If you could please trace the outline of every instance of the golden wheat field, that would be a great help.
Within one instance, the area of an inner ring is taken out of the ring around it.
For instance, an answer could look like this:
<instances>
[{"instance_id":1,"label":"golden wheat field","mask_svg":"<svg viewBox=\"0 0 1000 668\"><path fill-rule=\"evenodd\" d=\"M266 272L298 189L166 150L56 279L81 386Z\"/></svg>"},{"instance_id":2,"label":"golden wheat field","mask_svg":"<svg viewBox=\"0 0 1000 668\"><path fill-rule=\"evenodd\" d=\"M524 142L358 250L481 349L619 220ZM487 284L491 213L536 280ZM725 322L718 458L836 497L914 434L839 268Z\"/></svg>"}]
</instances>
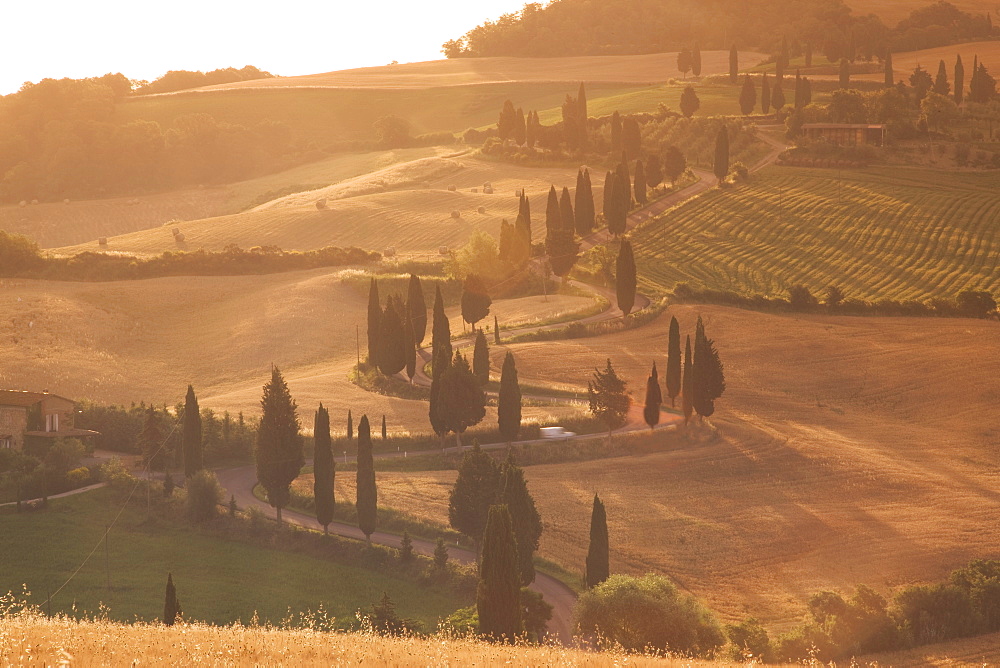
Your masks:
<instances>
[{"instance_id":1,"label":"golden wheat field","mask_svg":"<svg viewBox=\"0 0 1000 668\"><path fill-rule=\"evenodd\" d=\"M555 82L599 82L635 84L661 82L677 75L677 52L638 55L537 58L493 57L440 60L354 69L318 74L269 78L209 86L199 89L204 91L263 88L422 88L522 81ZM702 53L703 77L728 72L729 51L706 51ZM740 52L741 62L755 62L764 58L762 53Z\"/></svg>"},{"instance_id":2,"label":"golden wheat field","mask_svg":"<svg viewBox=\"0 0 1000 668\"><path fill-rule=\"evenodd\" d=\"M167 278L128 282L91 283L3 280L0 288L0 355L4 357L0 386L50 391L103 402L149 401L174 405L190 382L197 388L202 405L220 410L258 412L261 389L273 362L282 370L306 417L321 400L335 412L386 414L391 432L424 431L427 425L427 404L369 393L349 382L348 375L357 358L358 343L363 356L366 349L366 294L341 279L358 273L352 270L317 270L260 276ZM591 298L551 294L546 302L541 296L497 301L492 308L502 326L550 318L592 308ZM540 420L568 409L557 407L526 410L526 414ZM461 331L456 308L448 310L455 330Z\"/></svg>"},{"instance_id":3,"label":"golden wheat field","mask_svg":"<svg viewBox=\"0 0 1000 668\"><path fill-rule=\"evenodd\" d=\"M967 94L973 60L977 57L994 75L1000 67L1000 43L992 41L961 43L917 51L893 54L894 81L908 81L909 77L918 65L935 76L940 61L944 60L950 84L954 85L953 74L957 55L961 55L965 69L965 89ZM852 79L875 81L884 81L883 73L852 75ZM982 13L982 7L977 13Z\"/></svg>"},{"instance_id":4,"label":"golden wheat field","mask_svg":"<svg viewBox=\"0 0 1000 668\"><path fill-rule=\"evenodd\" d=\"M373 173L339 182L319 190L279 198L245 213L175 223L109 238L107 250L157 255L167 250L219 250L233 243L245 248L270 244L285 249L305 250L331 246L353 246L381 250L392 245L399 252L437 253L441 245L457 249L478 229L498 238L501 220L515 220L519 201L514 193L522 188L529 194L533 215L533 235L536 240L544 238L544 206L550 186L575 188L576 170L572 168L501 165L464 155L455 157L430 157L393 165ZM96 241L55 249L60 253L74 253L98 248ZM603 177L592 171L596 199L601 197ZM184 234L184 242L176 242L171 231L176 227ZM494 194L483 193L484 183L492 184ZM326 209L317 209L316 201L326 199Z\"/></svg>"},{"instance_id":5,"label":"golden wheat field","mask_svg":"<svg viewBox=\"0 0 1000 668\"><path fill-rule=\"evenodd\" d=\"M545 524L539 553L578 573L584 562L591 502L595 491L606 501L612 542L612 570L632 573L661 572L702 598L727 621L753 614L780 631L804 616L807 596L826 587L849 592L859 582L885 593L903 584L939 580L972 558L994 556L1000 533L993 519L1000 510L1000 473L994 463L1000 444L995 407L1000 394L1000 361L988 353L1000 346L1000 329L995 322L958 319L901 319L771 315L720 307L677 306L670 309L680 320L683 333L693 333L695 315L701 313L725 363L728 389L712 421L718 437L710 439L699 429L684 447L612 459L528 467L527 478ZM637 401L654 355L661 373L665 366L668 318L662 317L650 326L619 335L560 342L558 356L542 350L543 342L513 345L521 383L583 386L594 366L608 357L627 380ZM420 490L440 490L455 474L435 472L379 477L386 498L401 498L427 520L448 523L440 499L417 500ZM505 351L494 349L494 365Z\"/></svg>"}]
</instances>

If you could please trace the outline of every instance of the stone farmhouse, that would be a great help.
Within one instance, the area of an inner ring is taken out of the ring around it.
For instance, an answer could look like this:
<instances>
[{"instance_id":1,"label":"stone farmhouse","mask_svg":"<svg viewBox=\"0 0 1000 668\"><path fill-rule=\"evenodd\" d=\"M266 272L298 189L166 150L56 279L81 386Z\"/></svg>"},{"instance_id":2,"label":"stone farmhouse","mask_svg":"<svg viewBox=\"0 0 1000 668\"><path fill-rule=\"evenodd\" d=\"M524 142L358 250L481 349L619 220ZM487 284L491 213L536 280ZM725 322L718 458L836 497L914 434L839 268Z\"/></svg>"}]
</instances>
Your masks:
<instances>
[{"instance_id":1,"label":"stone farmhouse","mask_svg":"<svg viewBox=\"0 0 1000 668\"><path fill-rule=\"evenodd\" d=\"M35 392L11 390L0 390L0 449L5 448L23 450L27 439L85 438L95 436L98 432L75 428L76 404L72 400L46 392Z\"/></svg>"}]
</instances>

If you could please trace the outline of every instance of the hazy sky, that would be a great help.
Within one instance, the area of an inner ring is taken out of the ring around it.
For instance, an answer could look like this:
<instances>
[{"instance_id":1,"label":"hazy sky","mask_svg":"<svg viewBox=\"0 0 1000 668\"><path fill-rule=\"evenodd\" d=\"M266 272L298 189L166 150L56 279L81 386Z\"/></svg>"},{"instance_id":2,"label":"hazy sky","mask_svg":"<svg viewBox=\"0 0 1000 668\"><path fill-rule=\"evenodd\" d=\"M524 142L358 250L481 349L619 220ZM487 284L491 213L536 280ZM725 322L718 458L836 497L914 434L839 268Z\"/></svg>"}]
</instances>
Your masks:
<instances>
[{"instance_id":1,"label":"hazy sky","mask_svg":"<svg viewBox=\"0 0 1000 668\"><path fill-rule=\"evenodd\" d=\"M160 3L141 0L0 0L0 25L5 26L0 44L0 95L16 91L24 81L66 77L79 78L120 71L129 78L152 80L170 69L206 70L251 64L276 74L287 75L316 73L355 67L442 58L439 45L484 21L521 8L525 0L267 0L168 0Z\"/></svg>"}]
</instances>

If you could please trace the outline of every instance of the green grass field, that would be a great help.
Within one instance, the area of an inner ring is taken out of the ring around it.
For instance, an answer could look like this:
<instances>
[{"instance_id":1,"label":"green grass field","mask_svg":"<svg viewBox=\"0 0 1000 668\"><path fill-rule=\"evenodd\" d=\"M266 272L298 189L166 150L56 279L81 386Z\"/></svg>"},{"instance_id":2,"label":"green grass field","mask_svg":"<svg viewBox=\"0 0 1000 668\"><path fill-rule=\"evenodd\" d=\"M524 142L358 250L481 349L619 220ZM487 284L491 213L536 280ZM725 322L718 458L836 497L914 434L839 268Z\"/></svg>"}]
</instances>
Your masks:
<instances>
[{"instance_id":1,"label":"green grass field","mask_svg":"<svg viewBox=\"0 0 1000 668\"><path fill-rule=\"evenodd\" d=\"M965 288L1000 291L1000 238L996 222L1000 207L996 194L1000 179L996 173L949 172L891 167L844 171L773 167L754 175L750 183L731 190L714 190L645 224L632 234L642 288L655 292L671 290L677 281L743 293L785 295L788 286L802 282L816 293L835 283L850 297L866 299L900 299L953 298Z\"/></svg>"},{"instance_id":2,"label":"green grass field","mask_svg":"<svg viewBox=\"0 0 1000 668\"><path fill-rule=\"evenodd\" d=\"M469 604L444 587L424 587L410 580L301 554L224 540L162 519L146 520L144 510L132 505L111 532L107 550L112 589L107 590L105 552L103 544L71 583L52 602L52 612L76 610L95 613L103 602L109 609L109 617L116 620L155 619L161 615L167 571L172 572L184 613L189 618L222 624L240 620L248 623L256 611L261 621L280 622L290 611L296 613L323 608L337 619L338 626L351 626L357 609L366 609L387 591L402 616L421 620L429 628L456 609ZM34 602L44 602L48 592L55 591L99 542L107 524L112 521L120 503L107 489L52 501L48 512L17 514L5 508L0 515L0 533L5 537L0 546L0 591L20 591L24 583L32 593Z\"/></svg>"}]
</instances>

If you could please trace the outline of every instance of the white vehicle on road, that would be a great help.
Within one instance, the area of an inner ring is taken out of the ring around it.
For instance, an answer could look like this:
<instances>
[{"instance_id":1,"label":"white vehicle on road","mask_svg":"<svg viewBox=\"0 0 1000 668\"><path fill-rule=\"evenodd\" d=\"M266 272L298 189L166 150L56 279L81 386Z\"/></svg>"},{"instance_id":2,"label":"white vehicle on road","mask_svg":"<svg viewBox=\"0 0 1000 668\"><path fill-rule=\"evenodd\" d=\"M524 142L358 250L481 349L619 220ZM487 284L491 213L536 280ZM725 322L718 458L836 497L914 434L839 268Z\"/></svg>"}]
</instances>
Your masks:
<instances>
[{"instance_id":1,"label":"white vehicle on road","mask_svg":"<svg viewBox=\"0 0 1000 668\"><path fill-rule=\"evenodd\" d=\"M553 426L551 427L544 427L540 428L540 437L544 439L566 439L577 435L576 433L568 431L564 428L560 426Z\"/></svg>"}]
</instances>

